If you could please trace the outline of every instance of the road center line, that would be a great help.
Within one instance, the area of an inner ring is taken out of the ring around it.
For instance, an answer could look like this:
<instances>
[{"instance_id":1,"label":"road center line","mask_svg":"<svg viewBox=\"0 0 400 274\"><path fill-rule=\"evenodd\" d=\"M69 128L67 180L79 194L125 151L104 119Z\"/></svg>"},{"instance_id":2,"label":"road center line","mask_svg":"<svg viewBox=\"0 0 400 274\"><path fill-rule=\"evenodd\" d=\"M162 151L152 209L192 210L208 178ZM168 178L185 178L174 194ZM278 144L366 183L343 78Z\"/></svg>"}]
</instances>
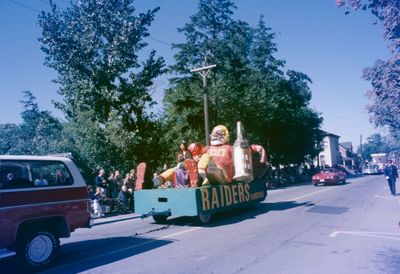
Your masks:
<instances>
[{"instance_id":1,"label":"road center line","mask_svg":"<svg viewBox=\"0 0 400 274\"><path fill-rule=\"evenodd\" d=\"M392 200L396 200L397 198L389 196L385 196L379 195L375 194L377 195L374 195L375 198L386 199Z\"/></svg>"},{"instance_id":2,"label":"road center line","mask_svg":"<svg viewBox=\"0 0 400 274\"><path fill-rule=\"evenodd\" d=\"M394 240L400 241L400 233L382 232L377 232L359 231L334 231L328 236L332 238L333 238L340 234L354 235L357 236L371 237L378 238ZM395 236L399 236L397 237L391 237L388 235ZM389 236L384 236L387 235Z\"/></svg>"},{"instance_id":3,"label":"road center line","mask_svg":"<svg viewBox=\"0 0 400 274\"><path fill-rule=\"evenodd\" d=\"M189 229L175 233L168 235L164 236L158 239L165 239L173 237L179 235L194 231L203 228L201 227L194 227L196 228Z\"/></svg>"},{"instance_id":4,"label":"road center line","mask_svg":"<svg viewBox=\"0 0 400 274\"><path fill-rule=\"evenodd\" d=\"M328 188L317 191L310 193L300 196L290 199L292 200L299 200L313 195L327 191L337 189L337 187L331 187L333 188Z\"/></svg>"}]
</instances>

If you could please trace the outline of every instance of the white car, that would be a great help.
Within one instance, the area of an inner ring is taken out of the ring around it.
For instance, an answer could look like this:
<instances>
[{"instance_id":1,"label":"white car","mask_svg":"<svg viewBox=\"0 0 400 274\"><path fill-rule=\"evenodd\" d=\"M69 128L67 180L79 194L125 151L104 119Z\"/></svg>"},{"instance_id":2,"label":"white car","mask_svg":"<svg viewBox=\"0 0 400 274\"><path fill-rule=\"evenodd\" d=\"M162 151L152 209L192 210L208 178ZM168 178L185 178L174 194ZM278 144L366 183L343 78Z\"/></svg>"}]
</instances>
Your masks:
<instances>
[{"instance_id":1,"label":"white car","mask_svg":"<svg viewBox=\"0 0 400 274\"><path fill-rule=\"evenodd\" d=\"M363 170L363 174L367 175L371 175L380 174L380 172L379 167L374 165L374 166L365 167Z\"/></svg>"}]
</instances>

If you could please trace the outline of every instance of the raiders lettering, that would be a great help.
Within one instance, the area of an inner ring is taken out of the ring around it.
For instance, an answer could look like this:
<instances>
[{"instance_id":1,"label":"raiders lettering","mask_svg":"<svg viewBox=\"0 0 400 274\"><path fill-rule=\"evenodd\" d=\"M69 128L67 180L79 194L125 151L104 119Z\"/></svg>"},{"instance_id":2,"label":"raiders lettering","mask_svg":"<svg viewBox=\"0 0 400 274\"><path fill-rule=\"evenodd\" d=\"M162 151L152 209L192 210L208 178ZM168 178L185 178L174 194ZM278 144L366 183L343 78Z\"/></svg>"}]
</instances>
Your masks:
<instances>
[{"instance_id":1,"label":"raiders lettering","mask_svg":"<svg viewBox=\"0 0 400 274\"><path fill-rule=\"evenodd\" d=\"M243 203L260 199L264 198L264 191L254 192L256 193L250 193L250 188L249 184L235 184L231 185L222 185L210 188L201 188L202 211L205 211L227 206Z\"/></svg>"}]
</instances>

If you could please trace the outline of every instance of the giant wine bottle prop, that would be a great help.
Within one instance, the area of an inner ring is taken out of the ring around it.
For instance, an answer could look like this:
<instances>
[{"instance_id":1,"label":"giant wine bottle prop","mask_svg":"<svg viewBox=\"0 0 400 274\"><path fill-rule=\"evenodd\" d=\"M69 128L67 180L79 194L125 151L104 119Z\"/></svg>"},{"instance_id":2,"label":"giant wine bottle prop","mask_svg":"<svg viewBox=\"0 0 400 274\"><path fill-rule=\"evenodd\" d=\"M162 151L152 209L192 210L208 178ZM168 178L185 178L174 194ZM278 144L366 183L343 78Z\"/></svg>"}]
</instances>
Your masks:
<instances>
[{"instance_id":1,"label":"giant wine bottle prop","mask_svg":"<svg viewBox=\"0 0 400 274\"><path fill-rule=\"evenodd\" d=\"M249 143L243 136L243 128L240 120L237 124L237 138L235 142L233 147L234 161L234 167L235 171L234 180L242 182L249 182L253 180L253 173L252 164L251 149Z\"/></svg>"}]
</instances>

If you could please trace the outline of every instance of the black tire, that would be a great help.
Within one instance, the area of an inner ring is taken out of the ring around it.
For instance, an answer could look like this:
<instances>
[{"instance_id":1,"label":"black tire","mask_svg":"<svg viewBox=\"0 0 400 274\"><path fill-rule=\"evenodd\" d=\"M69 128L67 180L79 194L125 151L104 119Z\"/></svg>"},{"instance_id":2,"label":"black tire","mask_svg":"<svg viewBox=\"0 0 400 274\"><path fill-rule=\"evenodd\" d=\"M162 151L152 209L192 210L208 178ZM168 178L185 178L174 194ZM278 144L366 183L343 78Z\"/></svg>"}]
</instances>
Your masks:
<instances>
[{"instance_id":1,"label":"black tire","mask_svg":"<svg viewBox=\"0 0 400 274\"><path fill-rule=\"evenodd\" d=\"M318 186L318 183L316 183L312 184L316 187Z\"/></svg>"},{"instance_id":2,"label":"black tire","mask_svg":"<svg viewBox=\"0 0 400 274\"><path fill-rule=\"evenodd\" d=\"M197 219L198 223L202 225L207 224L211 221L212 217L212 214L200 213L197 217Z\"/></svg>"},{"instance_id":3,"label":"black tire","mask_svg":"<svg viewBox=\"0 0 400 274\"><path fill-rule=\"evenodd\" d=\"M36 231L30 232L23 235L22 236L18 243L17 250L17 255L21 261L23 261L28 268L36 270L41 270L45 268L50 265L58 254L60 245L59 239L53 232L45 230L38 230Z\"/></svg>"},{"instance_id":4,"label":"black tire","mask_svg":"<svg viewBox=\"0 0 400 274\"><path fill-rule=\"evenodd\" d=\"M154 221L158 224L165 224L167 220L168 216L164 215L154 215L152 216Z\"/></svg>"}]
</instances>

